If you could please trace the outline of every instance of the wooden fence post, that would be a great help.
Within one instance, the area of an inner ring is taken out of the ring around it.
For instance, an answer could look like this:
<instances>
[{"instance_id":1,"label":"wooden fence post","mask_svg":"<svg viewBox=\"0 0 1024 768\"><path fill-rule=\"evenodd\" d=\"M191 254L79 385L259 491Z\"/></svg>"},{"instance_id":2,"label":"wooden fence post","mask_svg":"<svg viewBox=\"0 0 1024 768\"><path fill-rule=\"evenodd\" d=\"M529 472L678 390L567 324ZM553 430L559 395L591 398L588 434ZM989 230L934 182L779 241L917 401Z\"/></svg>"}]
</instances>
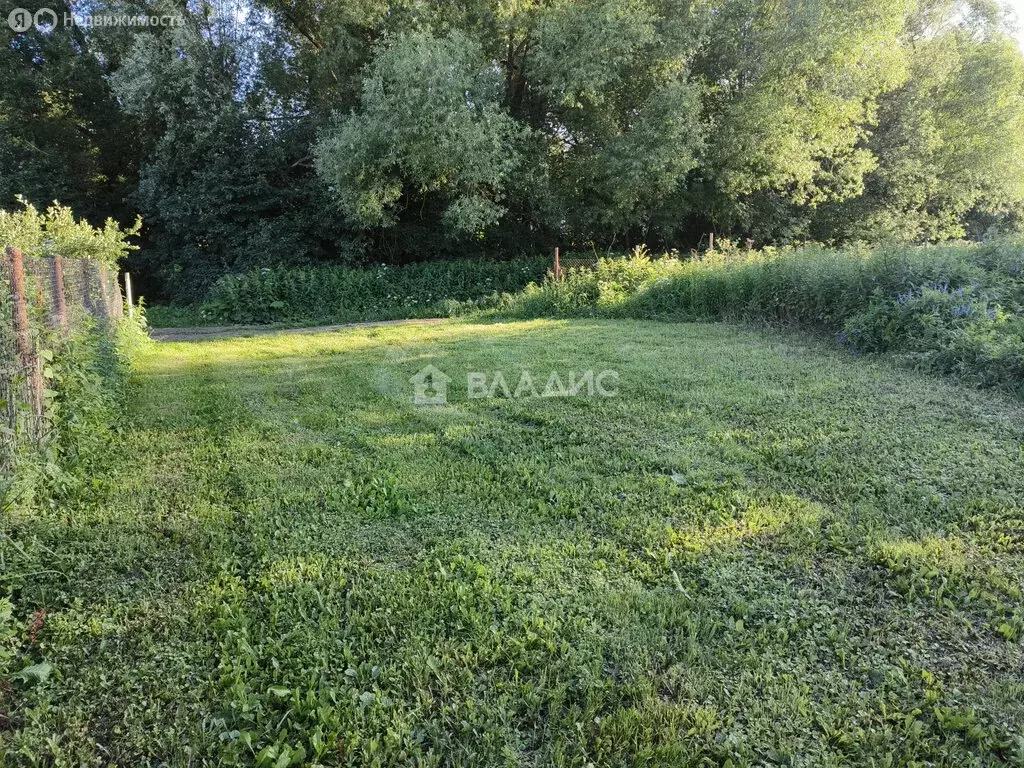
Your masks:
<instances>
[{"instance_id":1,"label":"wooden fence post","mask_svg":"<svg viewBox=\"0 0 1024 768\"><path fill-rule=\"evenodd\" d=\"M114 311L114 316L119 319L124 317L125 311L125 295L121 287L118 277L118 272L115 267L111 272L111 283L113 292L112 303L112 307Z\"/></svg>"},{"instance_id":2,"label":"wooden fence post","mask_svg":"<svg viewBox=\"0 0 1024 768\"><path fill-rule=\"evenodd\" d=\"M13 436L17 427L17 418L15 388L16 361L13 356L9 359L0 360L0 394L6 402L6 424ZM4 454L0 456L4 461L0 462L0 466L8 468L13 458L16 447L16 437L13 441L0 440L0 447L4 448ZM10 256L4 251L0 256L5 277L10 278ZM9 287L13 297L13 286ZM7 350L2 350L6 358Z\"/></svg>"},{"instance_id":3,"label":"wooden fence post","mask_svg":"<svg viewBox=\"0 0 1024 768\"><path fill-rule=\"evenodd\" d=\"M110 316L114 318L121 318L124 314L124 298L118 278L117 268L111 269L104 267L110 293L109 312Z\"/></svg>"},{"instance_id":4,"label":"wooden fence post","mask_svg":"<svg viewBox=\"0 0 1024 768\"><path fill-rule=\"evenodd\" d=\"M559 247L556 247L554 257L554 269L556 280L561 280L560 252Z\"/></svg>"},{"instance_id":5,"label":"wooden fence post","mask_svg":"<svg viewBox=\"0 0 1024 768\"><path fill-rule=\"evenodd\" d=\"M38 440L42 435L44 392L43 379L36 354L33 349L25 295L25 281L23 255L19 248L6 247L11 290L13 327L17 351L31 390L31 406L35 421L33 428L34 435Z\"/></svg>"},{"instance_id":6,"label":"wooden fence post","mask_svg":"<svg viewBox=\"0 0 1024 768\"><path fill-rule=\"evenodd\" d=\"M51 285L53 297L53 310L52 319L54 327L67 334L68 330L68 321L66 300L64 284L63 263L61 256L57 255L51 258Z\"/></svg>"},{"instance_id":7,"label":"wooden fence post","mask_svg":"<svg viewBox=\"0 0 1024 768\"><path fill-rule=\"evenodd\" d=\"M130 273L125 272L124 276L125 284L126 297L128 309L129 319L133 319L134 315L133 298L133 294Z\"/></svg>"},{"instance_id":8,"label":"wooden fence post","mask_svg":"<svg viewBox=\"0 0 1024 768\"><path fill-rule=\"evenodd\" d=\"M83 303L86 310L90 315L94 313L94 309L92 301L90 286L90 265L88 259L82 258L80 262L82 282L82 287Z\"/></svg>"},{"instance_id":9,"label":"wooden fence post","mask_svg":"<svg viewBox=\"0 0 1024 768\"><path fill-rule=\"evenodd\" d=\"M709 232L709 240L708 251L714 251L714 232Z\"/></svg>"},{"instance_id":10,"label":"wooden fence post","mask_svg":"<svg viewBox=\"0 0 1024 768\"><path fill-rule=\"evenodd\" d=\"M109 277L106 265L98 265L97 273L100 295L100 301L98 307L98 313L104 319L109 318L111 314L110 310L111 306L109 286L108 287Z\"/></svg>"}]
</instances>

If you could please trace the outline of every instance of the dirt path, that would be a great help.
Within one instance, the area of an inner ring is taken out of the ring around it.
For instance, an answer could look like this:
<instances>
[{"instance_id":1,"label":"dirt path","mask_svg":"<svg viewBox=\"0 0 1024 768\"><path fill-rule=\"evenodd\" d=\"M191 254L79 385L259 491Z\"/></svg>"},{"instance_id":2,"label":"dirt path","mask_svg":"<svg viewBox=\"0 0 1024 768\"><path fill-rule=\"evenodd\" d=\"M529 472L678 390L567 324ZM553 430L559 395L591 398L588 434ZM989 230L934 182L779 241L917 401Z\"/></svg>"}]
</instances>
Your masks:
<instances>
[{"instance_id":1,"label":"dirt path","mask_svg":"<svg viewBox=\"0 0 1024 768\"><path fill-rule=\"evenodd\" d=\"M350 328L401 325L406 324L421 325L442 323L444 318L422 319L363 322L294 328L269 325L237 325L184 328L150 328L149 336L156 341L196 341L237 337L272 335L285 335L336 331Z\"/></svg>"}]
</instances>

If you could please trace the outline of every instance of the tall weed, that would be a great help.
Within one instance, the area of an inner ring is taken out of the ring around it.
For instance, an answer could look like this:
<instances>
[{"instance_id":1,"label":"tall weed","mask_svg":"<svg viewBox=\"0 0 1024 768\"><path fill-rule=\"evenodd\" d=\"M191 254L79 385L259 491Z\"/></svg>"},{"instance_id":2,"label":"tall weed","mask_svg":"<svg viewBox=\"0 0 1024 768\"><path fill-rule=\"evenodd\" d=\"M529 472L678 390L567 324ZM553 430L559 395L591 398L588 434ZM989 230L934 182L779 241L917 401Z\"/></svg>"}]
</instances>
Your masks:
<instances>
[{"instance_id":1,"label":"tall weed","mask_svg":"<svg viewBox=\"0 0 1024 768\"><path fill-rule=\"evenodd\" d=\"M243 323L347 321L427 317L450 313L452 303L471 302L486 306L487 297L521 290L531 282L541 280L551 263L547 258L506 262L464 260L413 264L401 267L380 266L371 268L319 267L305 269L267 268L237 275L223 276L212 288L209 300L203 309L208 319L224 322Z\"/></svg>"}]
</instances>

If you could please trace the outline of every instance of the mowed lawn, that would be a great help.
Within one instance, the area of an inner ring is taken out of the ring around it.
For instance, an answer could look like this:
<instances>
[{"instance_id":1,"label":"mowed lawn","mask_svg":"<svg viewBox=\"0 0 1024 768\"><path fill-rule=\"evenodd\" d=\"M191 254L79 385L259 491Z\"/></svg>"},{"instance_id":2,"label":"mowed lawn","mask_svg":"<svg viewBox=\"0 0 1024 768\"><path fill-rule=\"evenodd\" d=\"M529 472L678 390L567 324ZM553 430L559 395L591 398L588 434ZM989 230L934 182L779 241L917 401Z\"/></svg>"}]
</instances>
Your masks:
<instances>
[{"instance_id":1,"label":"mowed lawn","mask_svg":"<svg viewBox=\"0 0 1024 768\"><path fill-rule=\"evenodd\" d=\"M3 561L22 617L46 608L30 660L54 665L47 680L5 690L0 762L75 765L458 765L473 766L1020 765L1024 759L1024 409L1015 401L846 354L809 340L710 324L538 320L504 324L453 323L155 345L138 363L128 426L107 473L76 504L9 521ZM543 386L551 373L615 370L617 396L467 398L467 373L501 370L512 389L525 369ZM453 378L445 406L414 406L409 378L429 362Z\"/></svg>"}]
</instances>

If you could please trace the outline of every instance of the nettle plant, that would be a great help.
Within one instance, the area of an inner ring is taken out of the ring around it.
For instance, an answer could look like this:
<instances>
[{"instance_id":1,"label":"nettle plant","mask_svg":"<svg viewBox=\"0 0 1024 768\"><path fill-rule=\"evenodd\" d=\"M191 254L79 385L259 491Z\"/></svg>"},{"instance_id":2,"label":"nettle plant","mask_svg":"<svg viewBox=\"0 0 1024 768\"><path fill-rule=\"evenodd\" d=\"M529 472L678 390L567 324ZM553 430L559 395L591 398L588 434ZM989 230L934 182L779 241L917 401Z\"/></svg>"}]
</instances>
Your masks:
<instances>
[{"instance_id":1,"label":"nettle plant","mask_svg":"<svg viewBox=\"0 0 1024 768\"><path fill-rule=\"evenodd\" d=\"M453 312L452 303L488 301L489 297L520 290L530 282L542 279L551 264L547 258L514 261L462 260L416 263L398 267L382 265L371 267L318 266L302 269L268 268L222 277L212 287L204 311L218 320L230 322L318 321L331 320L341 321L429 317Z\"/></svg>"}]
</instances>

